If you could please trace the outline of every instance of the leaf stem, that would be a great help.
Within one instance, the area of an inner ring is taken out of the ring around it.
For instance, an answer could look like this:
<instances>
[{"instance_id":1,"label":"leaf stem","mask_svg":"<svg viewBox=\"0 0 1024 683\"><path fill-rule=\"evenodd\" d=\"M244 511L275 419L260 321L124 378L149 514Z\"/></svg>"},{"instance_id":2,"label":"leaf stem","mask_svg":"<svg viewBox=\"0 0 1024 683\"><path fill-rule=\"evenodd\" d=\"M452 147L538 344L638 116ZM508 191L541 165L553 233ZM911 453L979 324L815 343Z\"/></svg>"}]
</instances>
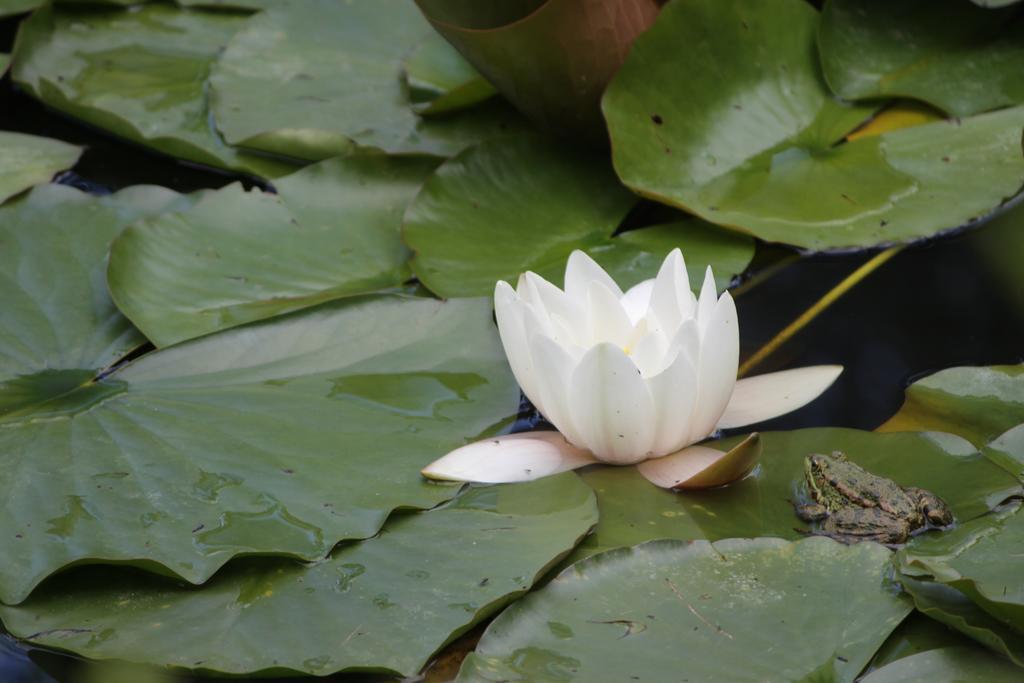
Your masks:
<instances>
[{"instance_id":1,"label":"leaf stem","mask_svg":"<svg viewBox=\"0 0 1024 683\"><path fill-rule=\"evenodd\" d=\"M842 296L902 250L905 245L897 245L880 252L854 271L798 317L743 363L739 367L738 376L742 378L772 354Z\"/></svg>"}]
</instances>

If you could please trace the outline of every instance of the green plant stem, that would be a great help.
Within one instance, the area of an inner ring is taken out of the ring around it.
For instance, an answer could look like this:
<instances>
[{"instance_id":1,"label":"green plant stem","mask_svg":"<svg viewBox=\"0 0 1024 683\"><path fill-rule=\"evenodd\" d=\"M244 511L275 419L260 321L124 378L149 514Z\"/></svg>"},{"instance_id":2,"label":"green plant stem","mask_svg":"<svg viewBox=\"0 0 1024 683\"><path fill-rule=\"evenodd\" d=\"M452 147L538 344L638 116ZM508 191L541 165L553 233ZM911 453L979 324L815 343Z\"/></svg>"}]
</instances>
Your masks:
<instances>
[{"instance_id":1,"label":"green plant stem","mask_svg":"<svg viewBox=\"0 0 1024 683\"><path fill-rule=\"evenodd\" d=\"M781 331L765 345L740 365L738 376L743 377L760 364L843 295L902 250L905 245L897 245L881 252L859 267Z\"/></svg>"}]
</instances>

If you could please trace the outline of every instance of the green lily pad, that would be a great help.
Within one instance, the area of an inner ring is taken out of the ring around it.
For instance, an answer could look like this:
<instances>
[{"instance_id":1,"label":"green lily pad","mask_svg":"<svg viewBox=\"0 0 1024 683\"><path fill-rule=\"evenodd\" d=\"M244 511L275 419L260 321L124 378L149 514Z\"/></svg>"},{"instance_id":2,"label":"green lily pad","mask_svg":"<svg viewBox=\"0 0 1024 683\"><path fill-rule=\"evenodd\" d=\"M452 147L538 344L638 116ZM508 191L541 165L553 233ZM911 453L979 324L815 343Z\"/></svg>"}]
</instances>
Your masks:
<instances>
[{"instance_id":1,"label":"green lily pad","mask_svg":"<svg viewBox=\"0 0 1024 683\"><path fill-rule=\"evenodd\" d=\"M984 681L992 683L1013 683L1021 680L1022 671L1007 660L993 656L987 656L974 648L951 647L932 650L914 655L880 669L861 679L861 683L910 683L920 681L928 681L932 683L959 683L967 681Z\"/></svg>"},{"instance_id":2,"label":"green lily pad","mask_svg":"<svg viewBox=\"0 0 1024 683\"><path fill-rule=\"evenodd\" d=\"M439 114L474 105L495 95L497 90L482 76L446 41L436 34L426 38L403 62L403 69L414 111L422 115Z\"/></svg>"},{"instance_id":3,"label":"green lily pad","mask_svg":"<svg viewBox=\"0 0 1024 683\"><path fill-rule=\"evenodd\" d=\"M897 413L878 429L885 432L936 430L954 433L981 447L1011 428L1024 422L1024 365L1013 366L961 367L942 370L912 384L907 390L904 404Z\"/></svg>"},{"instance_id":4,"label":"green lily pad","mask_svg":"<svg viewBox=\"0 0 1024 683\"><path fill-rule=\"evenodd\" d=\"M970 0L975 4L983 7L992 8L999 8L1014 4L1015 4L1021 0Z\"/></svg>"},{"instance_id":5,"label":"green lily pad","mask_svg":"<svg viewBox=\"0 0 1024 683\"><path fill-rule=\"evenodd\" d=\"M44 4L45 0L0 0L0 17L13 15L31 11Z\"/></svg>"},{"instance_id":6,"label":"green lily pad","mask_svg":"<svg viewBox=\"0 0 1024 683\"><path fill-rule=\"evenodd\" d=\"M579 546L570 560L576 560L597 552L659 538L686 540L768 536L799 539L808 525L795 516L792 502L806 497L803 468L805 455L840 450L867 470L906 486L917 486L933 491L950 505L958 521L965 521L983 514L1022 490L1020 482L979 454L964 441L950 435L921 433L879 434L848 429L820 428L785 432L761 433L763 453L756 469L745 479L725 487L677 493L654 487L632 468L600 467L583 470L582 477L597 493L601 517L595 532ZM733 437L714 447L725 449L735 444L741 437ZM926 533L913 542L919 542L930 535Z\"/></svg>"},{"instance_id":7,"label":"green lily pad","mask_svg":"<svg viewBox=\"0 0 1024 683\"><path fill-rule=\"evenodd\" d=\"M444 507L424 513L401 515L389 522L379 536L338 548L328 560L309 566L278 560L243 560L234 563L199 589L151 577L103 568L68 573L47 583L20 607L0 607L0 617L11 632L30 641L93 658L109 658L230 674L299 672L320 675L345 670L393 672L407 677L416 674L439 648L525 591L544 570L571 548L597 518L592 493L572 473L536 482L469 490Z\"/></svg>"},{"instance_id":8,"label":"green lily pad","mask_svg":"<svg viewBox=\"0 0 1024 683\"><path fill-rule=\"evenodd\" d=\"M212 127L207 103L206 80L212 65L228 39L245 20L245 16L219 11L185 10L162 4L152 4L128 9L73 6L43 7L21 24L14 52L13 80L51 107L118 135L170 155L203 164L274 178L295 170L292 164L239 152L227 146Z\"/></svg>"},{"instance_id":9,"label":"green lily pad","mask_svg":"<svg viewBox=\"0 0 1024 683\"><path fill-rule=\"evenodd\" d=\"M103 369L146 341L114 307L105 290L104 263L109 244L129 222L166 211L187 208L193 199L159 187L133 187L106 197L92 197L65 185L43 185L0 208L0 272L7 274L0 282L0 376L0 417L11 409L14 390L10 382L20 376L59 379L59 372L88 370L90 378L96 369ZM30 382L22 385L24 390L43 383Z\"/></svg>"},{"instance_id":10,"label":"green lily pad","mask_svg":"<svg viewBox=\"0 0 1024 683\"><path fill-rule=\"evenodd\" d=\"M1024 16L1014 9L990 10L959 0L915 0L894 3L883 0L830 0L823 9L819 45L825 78L836 93L845 99L904 97L925 101L955 116L967 116L1001 107L1024 103Z\"/></svg>"},{"instance_id":11,"label":"green lily pad","mask_svg":"<svg viewBox=\"0 0 1024 683\"><path fill-rule=\"evenodd\" d=\"M403 238L415 254L411 266L422 283L440 297L490 295L498 278L515 281L521 271L549 268L564 270L565 261L573 249L593 245L608 239L634 203L636 198L617 181L611 169L602 161L555 148L547 141L533 136L487 142L470 149L441 165L427 181L405 215Z\"/></svg>"},{"instance_id":12,"label":"green lily pad","mask_svg":"<svg viewBox=\"0 0 1024 683\"><path fill-rule=\"evenodd\" d=\"M608 82L618 69L635 38L653 23L660 9L656 0L607 0L594 4L557 1L467 2L463 0L417 0L418 5L437 31L451 43L513 103L536 123L559 134L604 143L606 132L598 104Z\"/></svg>"},{"instance_id":13,"label":"green lily pad","mask_svg":"<svg viewBox=\"0 0 1024 683\"><path fill-rule=\"evenodd\" d=\"M875 654L866 672L869 673L894 662L927 651L945 648L960 647L971 647L973 642L955 630L919 612L915 611L904 620L890 635L886 641Z\"/></svg>"},{"instance_id":14,"label":"green lily pad","mask_svg":"<svg viewBox=\"0 0 1024 683\"><path fill-rule=\"evenodd\" d=\"M0 53L0 77L2 77L6 72L10 64L10 55L5 53Z\"/></svg>"},{"instance_id":15,"label":"green lily pad","mask_svg":"<svg viewBox=\"0 0 1024 683\"><path fill-rule=\"evenodd\" d=\"M601 554L567 569L552 582L509 608L492 623L460 672L458 681L663 681L668 671L678 680L709 681L807 680L808 675L827 669L839 681L852 681L891 631L910 612L910 605L887 586L883 576L890 552L872 542L848 546L816 537L795 542L761 538L705 542L660 541ZM815 609L808 609L807 599L815 600Z\"/></svg>"},{"instance_id":16,"label":"green lily pad","mask_svg":"<svg viewBox=\"0 0 1024 683\"><path fill-rule=\"evenodd\" d=\"M988 444L982 451L985 456L1022 480L1024 482L1024 423L1009 430Z\"/></svg>"},{"instance_id":17,"label":"green lily pad","mask_svg":"<svg viewBox=\"0 0 1024 683\"><path fill-rule=\"evenodd\" d=\"M1024 635L998 620L980 608L964 595L953 588L944 584L912 578L904 575L899 578L901 585L912 598L917 609L926 615L964 634L978 643L1024 667Z\"/></svg>"},{"instance_id":18,"label":"green lily pad","mask_svg":"<svg viewBox=\"0 0 1024 683\"><path fill-rule=\"evenodd\" d=\"M158 347L342 297L401 285L410 275L406 264L409 254L400 238L401 218L406 206L436 162L426 158L392 158L379 154L362 154L321 163L274 182L279 195L245 191L237 184L203 196L188 211L156 217L129 227L113 245L108 278L112 296L119 307Z\"/></svg>"},{"instance_id":19,"label":"green lily pad","mask_svg":"<svg viewBox=\"0 0 1024 683\"><path fill-rule=\"evenodd\" d=\"M962 525L954 530L922 540L911 548L902 550L896 557L901 573L917 577L924 576L952 587L1000 621L1016 629L1024 636L1024 514L1017 512L984 517Z\"/></svg>"},{"instance_id":20,"label":"green lily pad","mask_svg":"<svg viewBox=\"0 0 1024 683\"><path fill-rule=\"evenodd\" d=\"M53 139L6 131L0 131L0 149L4 149L0 160L0 203L34 185L47 182L58 172L74 166L82 152L82 148ZM6 68L4 56L0 54L0 76Z\"/></svg>"},{"instance_id":21,"label":"green lily pad","mask_svg":"<svg viewBox=\"0 0 1024 683\"><path fill-rule=\"evenodd\" d=\"M815 52L819 14L803 0L691 0L667 4L653 27L638 39L624 65L607 90L603 104L611 136L615 167L624 182L642 195L687 209L714 223L741 230L766 240L815 249L858 247L922 238L968 223L991 212L1024 185L1024 157L1021 153L1024 108L1014 108L953 121L943 121L843 142L843 137L865 119L872 109L838 103L822 80Z\"/></svg>"},{"instance_id":22,"label":"green lily pad","mask_svg":"<svg viewBox=\"0 0 1024 683\"><path fill-rule=\"evenodd\" d=\"M517 116L501 102L423 121L412 111L402 80L402 61L410 47L436 36L414 4L401 0L338 3L333 0L310 0L272 8L248 19L229 45L213 70L214 112L218 127L230 143L257 150L315 161L349 152L354 145L378 148L390 153L415 153L448 156L479 140L521 125Z\"/></svg>"}]
</instances>

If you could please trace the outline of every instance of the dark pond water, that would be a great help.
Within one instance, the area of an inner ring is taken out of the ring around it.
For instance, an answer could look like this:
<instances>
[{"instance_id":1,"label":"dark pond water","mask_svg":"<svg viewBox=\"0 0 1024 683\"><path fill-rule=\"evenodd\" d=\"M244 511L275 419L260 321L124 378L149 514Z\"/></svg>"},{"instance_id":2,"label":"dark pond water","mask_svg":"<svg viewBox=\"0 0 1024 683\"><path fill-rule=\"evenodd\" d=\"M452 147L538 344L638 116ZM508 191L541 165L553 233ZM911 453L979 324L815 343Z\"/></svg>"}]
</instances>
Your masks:
<instances>
[{"instance_id":1,"label":"dark pond water","mask_svg":"<svg viewBox=\"0 0 1024 683\"><path fill-rule=\"evenodd\" d=\"M1024 362L1024 214L1021 208L1019 218L906 249L831 307L759 368L758 372L819 363L841 363L847 371L827 394L807 408L767 424L767 430L829 425L874 429L899 407L905 385L918 376L950 366ZM140 183L161 184L182 192L222 186L236 177L190 166L119 141L48 110L16 90L6 78L0 82L0 129L28 132L89 146L79 165L61 181L98 193ZM737 297L744 353L752 353L868 258L868 254L805 257ZM71 658L25 649L0 633L0 683L107 683L113 679ZM0 52L9 51L16 21L0 19ZM770 263L777 252L763 249L754 263ZM336 681L367 680L348 677L334 677Z\"/></svg>"}]
</instances>

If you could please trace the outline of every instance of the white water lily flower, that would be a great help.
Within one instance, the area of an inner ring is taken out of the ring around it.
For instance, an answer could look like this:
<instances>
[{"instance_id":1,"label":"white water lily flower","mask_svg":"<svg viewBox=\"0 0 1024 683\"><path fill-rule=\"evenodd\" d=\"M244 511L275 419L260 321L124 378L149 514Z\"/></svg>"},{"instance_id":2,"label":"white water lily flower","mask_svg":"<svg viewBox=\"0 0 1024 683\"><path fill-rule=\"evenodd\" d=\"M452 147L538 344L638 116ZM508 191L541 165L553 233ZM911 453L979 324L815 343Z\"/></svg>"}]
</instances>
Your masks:
<instances>
[{"instance_id":1,"label":"white water lily flower","mask_svg":"<svg viewBox=\"0 0 1024 683\"><path fill-rule=\"evenodd\" d=\"M738 380L739 336L736 308L728 291L719 298L709 266L699 298L691 292L683 256L677 248L667 256L656 277L623 292L611 277L584 252L574 251L567 262L564 291L531 272L524 273L515 290L502 280L495 287L495 312L501 339L512 369L525 395L559 431L505 435L459 448L422 470L427 478L492 483L529 480L599 462L616 465L640 464L639 470L655 484L672 488L718 485L747 474L761 451L756 434L728 453L695 444L721 428L743 426L782 415L808 403L828 388L843 369L839 366L815 366Z\"/></svg>"}]
</instances>

